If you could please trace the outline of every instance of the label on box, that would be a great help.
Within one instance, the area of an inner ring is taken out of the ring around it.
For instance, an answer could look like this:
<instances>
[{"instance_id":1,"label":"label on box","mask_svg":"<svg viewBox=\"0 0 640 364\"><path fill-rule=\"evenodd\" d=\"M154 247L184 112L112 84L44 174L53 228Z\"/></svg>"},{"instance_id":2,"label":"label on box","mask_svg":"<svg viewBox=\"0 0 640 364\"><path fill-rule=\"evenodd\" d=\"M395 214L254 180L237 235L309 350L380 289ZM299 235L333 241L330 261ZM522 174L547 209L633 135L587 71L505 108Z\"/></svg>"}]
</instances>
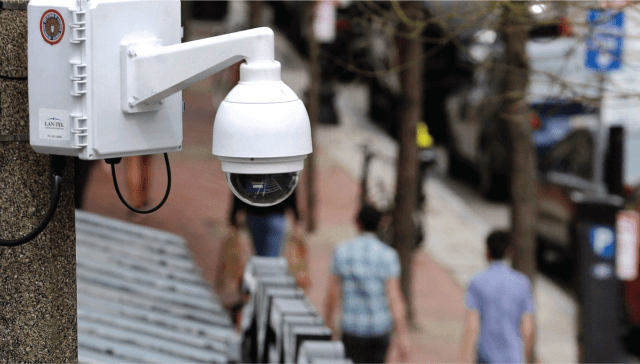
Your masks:
<instances>
[{"instance_id":1,"label":"label on box","mask_svg":"<svg viewBox=\"0 0 640 364\"><path fill-rule=\"evenodd\" d=\"M39 109L39 135L40 139L51 140L70 140L70 114L68 110L43 109Z\"/></svg>"},{"instance_id":2,"label":"label on box","mask_svg":"<svg viewBox=\"0 0 640 364\"><path fill-rule=\"evenodd\" d=\"M40 31L43 38L46 42L52 45L59 43L64 35L65 29L65 25L64 20L61 14L57 11L53 9L49 9L43 13L40 23Z\"/></svg>"}]
</instances>

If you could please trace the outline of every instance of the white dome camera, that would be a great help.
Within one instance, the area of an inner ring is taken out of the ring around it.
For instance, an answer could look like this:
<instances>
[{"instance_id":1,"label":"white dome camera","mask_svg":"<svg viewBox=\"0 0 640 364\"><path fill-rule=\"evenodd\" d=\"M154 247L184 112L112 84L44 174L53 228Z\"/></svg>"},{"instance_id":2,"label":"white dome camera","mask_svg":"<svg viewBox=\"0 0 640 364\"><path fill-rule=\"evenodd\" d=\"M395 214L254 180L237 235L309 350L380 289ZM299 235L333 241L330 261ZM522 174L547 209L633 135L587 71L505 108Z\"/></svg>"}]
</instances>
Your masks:
<instances>
[{"instance_id":1,"label":"white dome camera","mask_svg":"<svg viewBox=\"0 0 640 364\"><path fill-rule=\"evenodd\" d=\"M311 130L308 114L302 102L289 87L282 82L280 76L280 63L276 61L265 61L242 64L240 68L240 82L231 91L219 107L214 122L212 151L221 161L230 188L237 197L249 204L259 206L268 206L276 204L284 200L293 192L299 181L300 172L303 168L306 155L312 152Z\"/></svg>"},{"instance_id":2,"label":"white dome camera","mask_svg":"<svg viewBox=\"0 0 640 364\"><path fill-rule=\"evenodd\" d=\"M29 5L29 29L40 29L41 20L46 16L70 23L67 42L54 43L40 31L29 33L30 144L37 152L78 157L87 160L105 159L116 160L122 157L180 151L182 147L182 101L181 90L242 60L240 82L219 106L214 124L212 153L220 158L230 187L239 198L252 205L269 206L284 200L296 187L305 156L312 152L311 133L308 114L301 100L281 80L280 63L274 60L275 45L273 30L263 27L181 43L180 31L180 1L108 0L32 0ZM56 35L56 42L62 40L62 35Z\"/></svg>"}]
</instances>

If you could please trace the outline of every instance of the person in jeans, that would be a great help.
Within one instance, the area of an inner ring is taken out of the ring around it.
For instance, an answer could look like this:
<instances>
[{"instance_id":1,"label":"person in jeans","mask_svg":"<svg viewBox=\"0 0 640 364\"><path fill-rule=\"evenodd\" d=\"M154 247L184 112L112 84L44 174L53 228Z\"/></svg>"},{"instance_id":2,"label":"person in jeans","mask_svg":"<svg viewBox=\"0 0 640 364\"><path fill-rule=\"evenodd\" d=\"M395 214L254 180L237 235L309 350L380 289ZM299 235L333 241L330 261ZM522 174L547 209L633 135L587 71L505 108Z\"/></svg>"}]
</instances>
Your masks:
<instances>
[{"instance_id":1,"label":"person in jeans","mask_svg":"<svg viewBox=\"0 0 640 364\"><path fill-rule=\"evenodd\" d=\"M490 264L487 269L473 277L468 287L465 297L465 325L459 357L459 362L469 363L475 360L479 363L522 363L532 359L534 327L534 305L531 290L531 284L527 276L514 270L503 259L510 253L508 232L497 231L490 234L486 241L486 257Z\"/></svg>"},{"instance_id":2,"label":"person in jeans","mask_svg":"<svg viewBox=\"0 0 640 364\"><path fill-rule=\"evenodd\" d=\"M393 328L397 334L397 346L402 361L407 361L409 341L404 301L399 282L400 268L399 258L396 251L378 239L375 234L381 217L380 213L372 207L364 206L357 215L357 223L360 233L357 237L339 244L334 250L324 304L325 322L337 335L333 322L337 304L341 301L342 311L342 340L344 344L346 357L351 359L355 363L380 363L384 362Z\"/></svg>"},{"instance_id":3,"label":"person in jeans","mask_svg":"<svg viewBox=\"0 0 640 364\"><path fill-rule=\"evenodd\" d=\"M275 257L280 256L281 250L285 237L287 224L286 219L286 212L291 211L294 221L292 225L297 232L301 231L300 224L300 218L296 201L296 194L294 192L282 202L275 205L264 207L260 207L247 204L234 195L234 199L229 221L232 227L237 228L240 226L238 217L241 211L245 213L245 220L252 237L256 255L266 257Z\"/></svg>"}]
</instances>

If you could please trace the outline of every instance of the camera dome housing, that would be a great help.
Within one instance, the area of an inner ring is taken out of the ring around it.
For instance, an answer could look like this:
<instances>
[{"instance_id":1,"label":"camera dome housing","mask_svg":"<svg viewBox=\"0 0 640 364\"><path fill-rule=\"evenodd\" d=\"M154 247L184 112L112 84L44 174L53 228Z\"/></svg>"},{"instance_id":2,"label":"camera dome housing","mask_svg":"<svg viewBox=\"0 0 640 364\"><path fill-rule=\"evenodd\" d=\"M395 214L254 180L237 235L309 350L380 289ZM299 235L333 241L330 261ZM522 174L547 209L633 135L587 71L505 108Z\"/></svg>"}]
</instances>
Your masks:
<instances>
[{"instance_id":1,"label":"camera dome housing","mask_svg":"<svg viewBox=\"0 0 640 364\"><path fill-rule=\"evenodd\" d=\"M303 103L290 88L280 80L280 64L276 61L263 61L240 65L240 83L233 88L219 107L214 121L212 153L220 159L230 187L236 196L248 203L260 206L272 205L283 200L293 192L299 178L299 171L303 170L305 157L312 152L311 131L308 115ZM283 197L278 193L265 193L261 199L247 197L258 190L243 183L255 182L257 178L241 177L236 175L269 175L273 181L278 176L280 188L289 192ZM288 181L283 180L284 175Z\"/></svg>"},{"instance_id":2,"label":"camera dome housing","mask_svg":"<svg viewBox=\"0 0 640 364\"><path fill-rule=\"evenodd\" d=\"M249 204L257 206L269 206L274 205L283 201L293 193L299 181L300 171L293 172L268 174L251 174L225 173L228 184L235 195L243 201Z\"/></svg>"}]
</instances>

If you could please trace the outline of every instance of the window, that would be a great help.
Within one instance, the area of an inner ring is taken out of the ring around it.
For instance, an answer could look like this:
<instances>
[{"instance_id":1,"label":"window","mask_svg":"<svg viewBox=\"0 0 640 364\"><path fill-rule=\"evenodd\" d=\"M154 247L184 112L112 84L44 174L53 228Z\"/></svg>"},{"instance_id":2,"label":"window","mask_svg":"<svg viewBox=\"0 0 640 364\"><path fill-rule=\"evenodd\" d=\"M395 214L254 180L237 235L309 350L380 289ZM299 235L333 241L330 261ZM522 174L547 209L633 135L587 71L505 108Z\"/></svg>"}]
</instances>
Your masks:
<instances>
[{"instance_id":1,"label":"window","mask_svg":"<svg viewBox=\"0 0 640 364\"><path fill-rule=\"evenodd\" d=\"M592 179L593 175L594 141L590 131L585 129L579 129L573 131L551 148L547 155L547 157L542 166L542 170L549 172L551 171L574 175L586 180Z\"/></svg>"}]
</instances>

